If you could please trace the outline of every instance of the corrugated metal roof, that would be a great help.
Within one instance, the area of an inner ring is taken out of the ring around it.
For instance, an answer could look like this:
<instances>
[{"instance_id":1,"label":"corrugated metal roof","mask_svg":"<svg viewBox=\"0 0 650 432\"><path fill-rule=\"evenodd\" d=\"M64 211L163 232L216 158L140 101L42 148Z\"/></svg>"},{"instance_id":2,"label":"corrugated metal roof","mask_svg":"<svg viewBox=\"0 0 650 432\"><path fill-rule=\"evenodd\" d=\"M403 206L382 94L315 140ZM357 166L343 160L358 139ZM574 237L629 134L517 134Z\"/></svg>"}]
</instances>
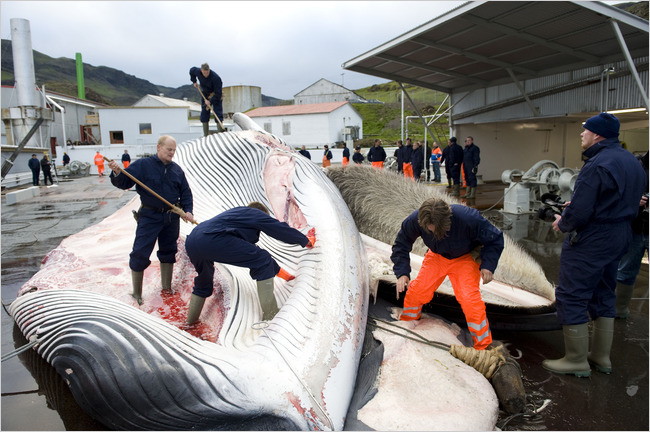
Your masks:
<instances>
[{"instance_id":1,"label":"corrugated metal roof","mask_svg":"<svg viewBox=\"0 0 650 432\"><path fill-rule=\"evenodd\" d=\"M276 116L299 115L306 114L329 113L349 103L350 102L345 101L333 102L313 104L295 105L289 105L266 107L260 107L247 112L246 115L250 117L269 117Z\"/></svg>"},{"instance_id":2,"label":"corrugated metal roof","mask_svg":"<svg viewBox=\"0 0 650 432\"><path fill-rule=\"evenodd\" d=\"M648 55L648 21L603 3L592 1L476 1L467 3L343 64L345 69L449 93L487 87L513 81L509 70L520 80L542 77L562 72L600 65L625 59L612 25L612 21L618 23L632 58Z\"/></svg>"}]
</instances>

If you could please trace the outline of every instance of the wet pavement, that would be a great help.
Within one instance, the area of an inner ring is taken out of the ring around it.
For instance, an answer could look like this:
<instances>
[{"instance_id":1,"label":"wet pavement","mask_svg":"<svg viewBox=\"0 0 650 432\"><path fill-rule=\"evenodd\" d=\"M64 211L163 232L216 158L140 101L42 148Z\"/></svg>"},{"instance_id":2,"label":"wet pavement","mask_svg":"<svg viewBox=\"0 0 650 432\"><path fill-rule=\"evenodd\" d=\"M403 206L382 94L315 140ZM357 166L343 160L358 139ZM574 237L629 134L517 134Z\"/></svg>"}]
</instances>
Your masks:
<instances>
[{"instance_id":1,"label":"wet pavement","mask_svg":"<svg viewBox=\"0 0 650 432\"><path fill-rule=\"evenodd\" d=\"M559 358L563 353L562 330L544 331L493 330L494 338L505 342L521 366L529 403L525 414L510 417L502 415L497 426L504 430L649 430L648 395L648 265L646 260L636 283L629 319L616 321L612 353L613 373L609 375L593 372L591 378L579 378L552 374L541 367L543 358ZM41 188L41 196L8 207L2 194L2 326L2 356L27 343L7 313L7 306L15 297L18 290L39 268L42 258L66 237L100 221L128 202L136 192L114 189L107 177L99 178L95 176L60 182L58 186ZM2 362L2 407L1 430L104 430L103 426L86 415L77 405L64 382L44 360L30 350ZM549 279L556 283L558 269L561 236L551 230L549 225L529 216L502 215L494 210L484 213L541 263ZM479 185L477 199L469 204L484 211L503 197L504 184Z\"/></svg>"}]
</instances>

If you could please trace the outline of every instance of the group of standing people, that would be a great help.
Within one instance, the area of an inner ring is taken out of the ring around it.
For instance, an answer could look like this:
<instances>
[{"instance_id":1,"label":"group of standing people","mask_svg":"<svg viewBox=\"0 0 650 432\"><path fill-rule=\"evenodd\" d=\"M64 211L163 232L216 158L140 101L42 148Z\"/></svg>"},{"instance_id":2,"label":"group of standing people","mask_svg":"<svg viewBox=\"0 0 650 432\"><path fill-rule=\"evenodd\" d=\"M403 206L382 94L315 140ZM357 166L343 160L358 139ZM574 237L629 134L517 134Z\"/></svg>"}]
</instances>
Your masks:
<instances>
[{"instance_id":1,"label":"group of standing people","mask_svg":"<svg viewBox=\"0 0 650 432\"><path fill-rule=\"evenodd\" d=\"M39 186L40 178L40 171L44 172L43 173L43 183L46 187L49 179L50 185L54 184L51 172L51 162L47 154L44 154L41 160L38 159L36 154L32 154L28 162L28 166L32 173L32 182L33 186Z\"/></svg>"},{"instance_id":2,"label":"group of standing people","mask_svg":"<svg viewBox=\"0 0 650 432\"><path fill-rule=\"evenodd\" d=\"M464 175L467 187L466 194L461 198L475 198L477 183L477 178L476 176L480 162L480 149L473 141L473 137L469 136L465 138L465 147L461 148L457 141L457 138L452 136L448 142L448 146L443 149L440 156L440 163L445 163L445 167L448 183L447 189L452 189L451 196L460 196L461 180L461 168Z\"/></svg>"}]
</instances>

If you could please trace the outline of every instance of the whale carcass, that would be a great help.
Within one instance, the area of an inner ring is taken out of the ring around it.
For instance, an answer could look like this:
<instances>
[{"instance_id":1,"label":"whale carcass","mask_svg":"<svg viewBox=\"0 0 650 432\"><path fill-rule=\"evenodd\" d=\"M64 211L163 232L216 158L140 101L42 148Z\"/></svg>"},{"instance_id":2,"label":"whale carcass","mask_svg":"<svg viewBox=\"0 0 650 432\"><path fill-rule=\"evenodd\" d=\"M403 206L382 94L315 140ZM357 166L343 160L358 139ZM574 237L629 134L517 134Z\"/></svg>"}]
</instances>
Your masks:
<instances>
[{"instance_id":1,"label":"whale carcass","mask_svg":"<svg viewBox=\"0 0 650 432\"><path fill-rule=\"evenodd\" d=\"M207 300L199 325L188 327L183 323L195 273L184 251L184 239L193 226L183 223L173 278L174 294L163 294L160 289L158 262L152 254L152 265L145 272L143 303L140 307L131 296L128 260L135 224L130 212L138 206L137 198L104 221L67 238L44 258L41 270L23 286L9 311L27 339L37 342L35 350L63 376L80 406L108 428L129 430L252 429L341 429L352 393L365 330L368 295L368 273L364 250L350 212L338 192L319 167L289 149L282 141L256 127L245 115L234 118L244 131L222 133L178 145L175 161L183 167L193 192L195 217L201 222L227 209L258 200L269 207L273 216L304 232L314 227L318 243L310 250L279 242L262 234L259 246L270 251L282 267L297 277L291 282L275 279L275 293L281 311L265 326L255 326L261 315L254 282L245 269L216 264L214 295Z\"/></svg>"}]
</instances>

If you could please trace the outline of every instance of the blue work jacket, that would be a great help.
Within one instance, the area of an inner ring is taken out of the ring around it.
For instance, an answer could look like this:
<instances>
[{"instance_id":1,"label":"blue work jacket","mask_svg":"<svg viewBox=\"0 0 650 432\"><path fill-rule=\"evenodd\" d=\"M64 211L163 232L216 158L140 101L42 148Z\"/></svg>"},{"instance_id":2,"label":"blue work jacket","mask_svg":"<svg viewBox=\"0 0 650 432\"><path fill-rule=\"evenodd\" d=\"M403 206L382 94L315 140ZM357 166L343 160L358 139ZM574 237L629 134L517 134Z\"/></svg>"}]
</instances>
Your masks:
<instances>
[{"instance_id":1,"label":"blue work jacket","mask_svg":"<svg viewBox=\"0 0 650 432\"><path fill-rule=\"evenodd\" d=\"M286 222L281 222L260 210L252 207L243 206L230 209L200 224L193 230L192 235L203 234L229 234L234 235L250 243L255 244L259 241L260 232L263 232L271 237L288 244L298 244L305 248L309 241L306 236L296 229L291 227Z\"/></svg>"},{"instance_id":2,"label":"blue work jacket","mask_svg":"<svg viewBox=\"0 0 650 432\"><path fill-rule=\"evenodd\" d=\"M373 162L381 162L385 161L386 157L386 153L382 146L381 145L376 147L375 146L371 147L367 155L368 161Z\"/></svg>"},{"instance_id":3,"label":"blue work jacket","mask_svg":"<svg viewBox=\"0 0 650 432\"><path fill-rule=\"evenodd\" d=\"M130 164L126 171L166 200L172 204L178 204L186 212L193 213L193 197L186 177L180 166L174 162L165 165L157 156L141 158ZM122 173L116 176L111 170L110 178L113 185L122 189L128 189L136 185L136 190L140 197L142 204L149 207L167 210L167 206L160 200L136 183L126 175Z\"/></svg>"},{"instance_id":4,"label":"blue work jacket","mask_svg":"<svg viewBox=\"0 0 650 432\"><path fill-rule=\"evenodd\" d=\"M480 149L474 144L469 145L465 147L463 151L463 162L465 169L470 170L473 168L478 166L480 162Z\"/></svg>"},{"instance_id":5,"label":"blue work jacket","mask_svg":"<svg viewBox=\"0 0 650 432\"><path fill-rule=\"evenodd\" d=\"M450 230L443 239L438 240L430 233L422 228L418 222L418 209L409 215L403 222L393 245L391 258L395 275L398 278L404 275L410 277L411 268L409 254L416 239L420 236L424 243L431 251L448 259L458 258L471 252L478 246L483 246L480 253L481 261L480 268L494 272L504 247L503 233L483 217L476 209L452 203L451 208L452 213Z\"/></svg>"},{"instance_id":6,"label":"blue work jacket","mask_svg":"<svg viewBox=\"0 0 650 432\"><path fill-rule=\"evenodd\" d=\"M218 74L211 69L207 78L203 76L200 68L196 67L192 67L189 72L191 81L192 83L199 82L201 89L205 97L209 99L211 98L210 94L213 93L217 100L222 100L222 81Z\"/></svg>"},{"instance_id":7,"label":"blue work jacket","mask_svg":"<svg viewBox=\"0 0 650 432\"><path fill-rule=\"evenodd\" d=\"M639 202L645 188L647 180L643 168L632 154L621 147L618 138L610 138L595 144L583 152L584 165L577 177L571 202L564 210L558 226L562 232L581 231L592 225L609 224L632 220L636 217L639 207Z\"/></svg>"}]
</instances>

